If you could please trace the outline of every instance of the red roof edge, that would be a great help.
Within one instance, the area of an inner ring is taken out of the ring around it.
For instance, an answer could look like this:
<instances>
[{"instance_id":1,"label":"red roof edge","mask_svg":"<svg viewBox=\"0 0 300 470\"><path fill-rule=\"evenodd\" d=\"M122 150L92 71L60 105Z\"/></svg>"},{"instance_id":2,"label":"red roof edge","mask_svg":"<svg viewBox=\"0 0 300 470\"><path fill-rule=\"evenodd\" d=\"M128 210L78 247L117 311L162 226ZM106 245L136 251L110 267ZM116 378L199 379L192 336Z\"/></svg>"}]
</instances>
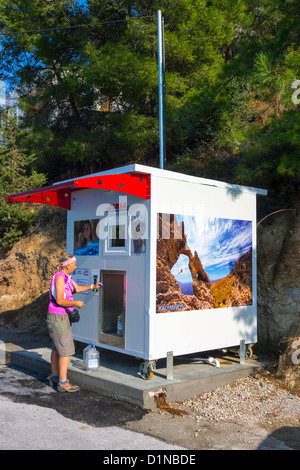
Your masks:
<instances>
[{"instance_id":1,"label":"red roof edge","mask_svg":"<svg viewBox=\"0 0 300 470\"><path fill-rule=\"evenodd\" d=\"M6 196L7 202L26 202L46 204L64 208L70 210L71 208L71 193L75 191L86 189L106 189L133 195L145 199L149 199L151 195L151 178L150 174L145 174L133 173L131 174L123 174L109 175L91 176L75 179L71 181L41 188L34 189L24 192Z\"/></svg>"}]
</instances>

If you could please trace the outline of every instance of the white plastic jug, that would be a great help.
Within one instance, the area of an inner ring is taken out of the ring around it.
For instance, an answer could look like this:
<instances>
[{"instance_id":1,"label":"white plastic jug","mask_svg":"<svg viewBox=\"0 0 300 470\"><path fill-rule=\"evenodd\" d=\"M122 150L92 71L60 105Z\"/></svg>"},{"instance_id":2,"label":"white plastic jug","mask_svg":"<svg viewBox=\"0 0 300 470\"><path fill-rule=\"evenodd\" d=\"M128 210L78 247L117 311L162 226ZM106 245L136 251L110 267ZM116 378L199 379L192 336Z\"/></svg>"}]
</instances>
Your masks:
<instances>
[{"instance_id":1,"label":"white plastic jug","mask_svg":"<svg viewBox=\"0 0 300 470\"><path fill-rule=\"evenodd\" d=\"M97 349L92 345L91 345L87 351L86 353L85 366L86 371L97 371L99 367L99 353Z\"/></svg>"},{"instance_id":2,"label":"white plastic jug","mask_svg":"<svg viewBox=\"0 0 300 470\"><path fill-rule=\"evenodd\" d=\"M83 364L87 363L86 362L86 356L87 352L92 346L92 345L90 342L83 351Z\"/></svg>"}]
</instances>

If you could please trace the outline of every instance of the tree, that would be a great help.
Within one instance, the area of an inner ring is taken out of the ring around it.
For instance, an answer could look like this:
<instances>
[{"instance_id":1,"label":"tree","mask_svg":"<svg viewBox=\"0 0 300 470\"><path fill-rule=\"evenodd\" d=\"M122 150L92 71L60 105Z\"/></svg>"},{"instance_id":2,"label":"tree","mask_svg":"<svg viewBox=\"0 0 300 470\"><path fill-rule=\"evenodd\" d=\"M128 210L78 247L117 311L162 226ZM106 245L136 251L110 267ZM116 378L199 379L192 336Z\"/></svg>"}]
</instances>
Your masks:
<instances>
[{"instance_id":1,"label":"tree","mask_svg":"<svg viewBox=\"0 0 300 470\"><path fill-rule=\"evenodd\" d=\"M47 173L50 181L138 161L158 165L158 135L157 33L156 12L161 8L165 22L167 168L210 177L250 184L267 179L275 187L284 177L296 181L298 173L296 155L299 148L283 129L292 122L293 135L298 129L298 107L291 102L291 81L300 78L299 61L299 10L296 0L104 0L89 0L84 8L74 0L50 0L44 3L37 0L0 0L0 18L3 33L2 78L8 74L13 61L15 79L25 112L23 145L38 157L34 164L36 169ZM99 107L102 97L108 101L114 112Z\"/></svg>"},{"instance_id":2,"label":"tree","mask_svg":"<svg viewBox=\"0 0 300 470\"><path fill-rule=\"evenodd\" d=\"M7 71L13 57L26 119L24 125L32 131L26 144L39 156L37 163L52 179L65 171L82 172L95 168L99 169L130 161L158 160L158 98L157 75L157 36L156 11L161 7L165 19L167 110L167 133L171 159L181 148L184 126L178 126L178 116L187 113L196 101L205 96L209 87L216 86L217 76L225 60L220 51L231 43L245 14L245 7L242 0L212 0L208 2L189 0L137 1L89 0L87 8L82 8L73 0L41 2L37 0L14 0L8 4L2 0L0 4L0 16L4 32L3 47ZM114 113L99 112L98 103L103 95L118 108Z\"/></svg>"},{"instance_id":3,"label":"tree","mask_svg":"<svg viewBox=\"0 0 300 470\"><path fill-rule=\"evenodd\" d=\"M35 158L34 156L25 154L18 146L18 139L19 131L16 118L12 110L9 110L2 114L1 138L0 147L0 218L1 222L0 227L0 246L6 248L12 247L17 240L25 233L31 225L35 216L35 212L32 208L28 209L25 205L11 204L7 203L5 197L6 195L24 191L38 187L44 184L46 180L45 175L37 173L30 168Z\"/></svg>"},{"instance_id":4,"label":"tree","mask_svg":"<svg viewBox=\"0 0 300 470\"><path fill-rule=\"evenodd\" d=\"M299 27L300 13L297 1L266 0L244 1L246 14L240 23L232 42L223 50L226 59L214 84L207 89L206 100L202 96L190 104L186 120L187 148L180 153L172 169L210 177L217 177L237 183L249 185L267 186L271 196L288 193L296 194L300 179L299 154L299 113L300 107L292 97L295 92L292 85L300 75Z\"/></svg>"}]
</instances>

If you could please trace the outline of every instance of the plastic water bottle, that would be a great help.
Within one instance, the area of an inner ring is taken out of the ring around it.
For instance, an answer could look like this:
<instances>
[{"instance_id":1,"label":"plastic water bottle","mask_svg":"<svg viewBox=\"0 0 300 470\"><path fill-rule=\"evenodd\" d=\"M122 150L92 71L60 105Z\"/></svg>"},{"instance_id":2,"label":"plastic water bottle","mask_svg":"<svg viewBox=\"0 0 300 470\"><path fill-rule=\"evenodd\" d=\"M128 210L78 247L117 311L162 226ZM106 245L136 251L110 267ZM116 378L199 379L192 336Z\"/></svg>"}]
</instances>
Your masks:
<instances>
[{"instance_id":1,"label":"plastic water bottle","mask_svg":"<svg viewBox=\"0 0 300 470\"><path fill-rule=\"evenodd\" d=\"M85 367L86 371L97 371L99 367L99 353L97 349L92 345L91 345L86 354Z\"/></svg>"},{"instance_id":2,"label":"plastic water bottle","mask_svg":"<svg viewBox=\"0 0 300 470\"><path fill-rule=\"evenodd\" d=\"M117 321L117 335L119 336L123 336L123 314L122 312L119 316L118 314Z\"/></svg>"},{"instance_id":3,"label":"plastic water bottle","mask_svg":"<svg viewBox=\"0 0 300 470\"><path fill-rule=\"evenodd\" d=\"M90 342L86 348L84 348L83 353L83 364L87 363L86 362L86 356L87 352L92 346L92 345Z\"/></svg>"}]
</instances>

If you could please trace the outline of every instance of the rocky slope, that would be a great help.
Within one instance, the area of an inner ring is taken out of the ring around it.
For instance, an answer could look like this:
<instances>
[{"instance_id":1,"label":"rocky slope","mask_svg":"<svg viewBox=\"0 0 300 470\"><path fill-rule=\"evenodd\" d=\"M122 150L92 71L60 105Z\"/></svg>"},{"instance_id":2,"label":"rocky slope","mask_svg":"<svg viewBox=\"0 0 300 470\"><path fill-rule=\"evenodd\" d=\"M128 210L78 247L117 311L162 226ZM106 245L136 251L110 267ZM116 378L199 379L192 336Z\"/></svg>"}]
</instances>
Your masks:
<instances>
[{"instance_id":1,"label":"rocky slope","mask_svg":"<svg viewBox=\"0 0 300 470\"><path fill-rule=\"evenodd\" d=\"M36 227L29 236L19 241L8 254L2 254L0 261L0 324L28 328L42 334L46 332L45 320L49 301L49 286L52 275L57 271L59 257L65 252L66 220L66 211L45 206L39 210Z\"/></svg>"},{"instance_id":2,"label":"rocky slope","mask_svg":"<svg viewBox=\"0 0 300 470\"><path fill-rule=\"evenodd\" d=\"M300 211L295 210L276 213L258 225L258 261L257 265L258 277L258 333L265 348L277 351L280 343L284 338L300 336Z\"/></svg>"}]
</instances>

